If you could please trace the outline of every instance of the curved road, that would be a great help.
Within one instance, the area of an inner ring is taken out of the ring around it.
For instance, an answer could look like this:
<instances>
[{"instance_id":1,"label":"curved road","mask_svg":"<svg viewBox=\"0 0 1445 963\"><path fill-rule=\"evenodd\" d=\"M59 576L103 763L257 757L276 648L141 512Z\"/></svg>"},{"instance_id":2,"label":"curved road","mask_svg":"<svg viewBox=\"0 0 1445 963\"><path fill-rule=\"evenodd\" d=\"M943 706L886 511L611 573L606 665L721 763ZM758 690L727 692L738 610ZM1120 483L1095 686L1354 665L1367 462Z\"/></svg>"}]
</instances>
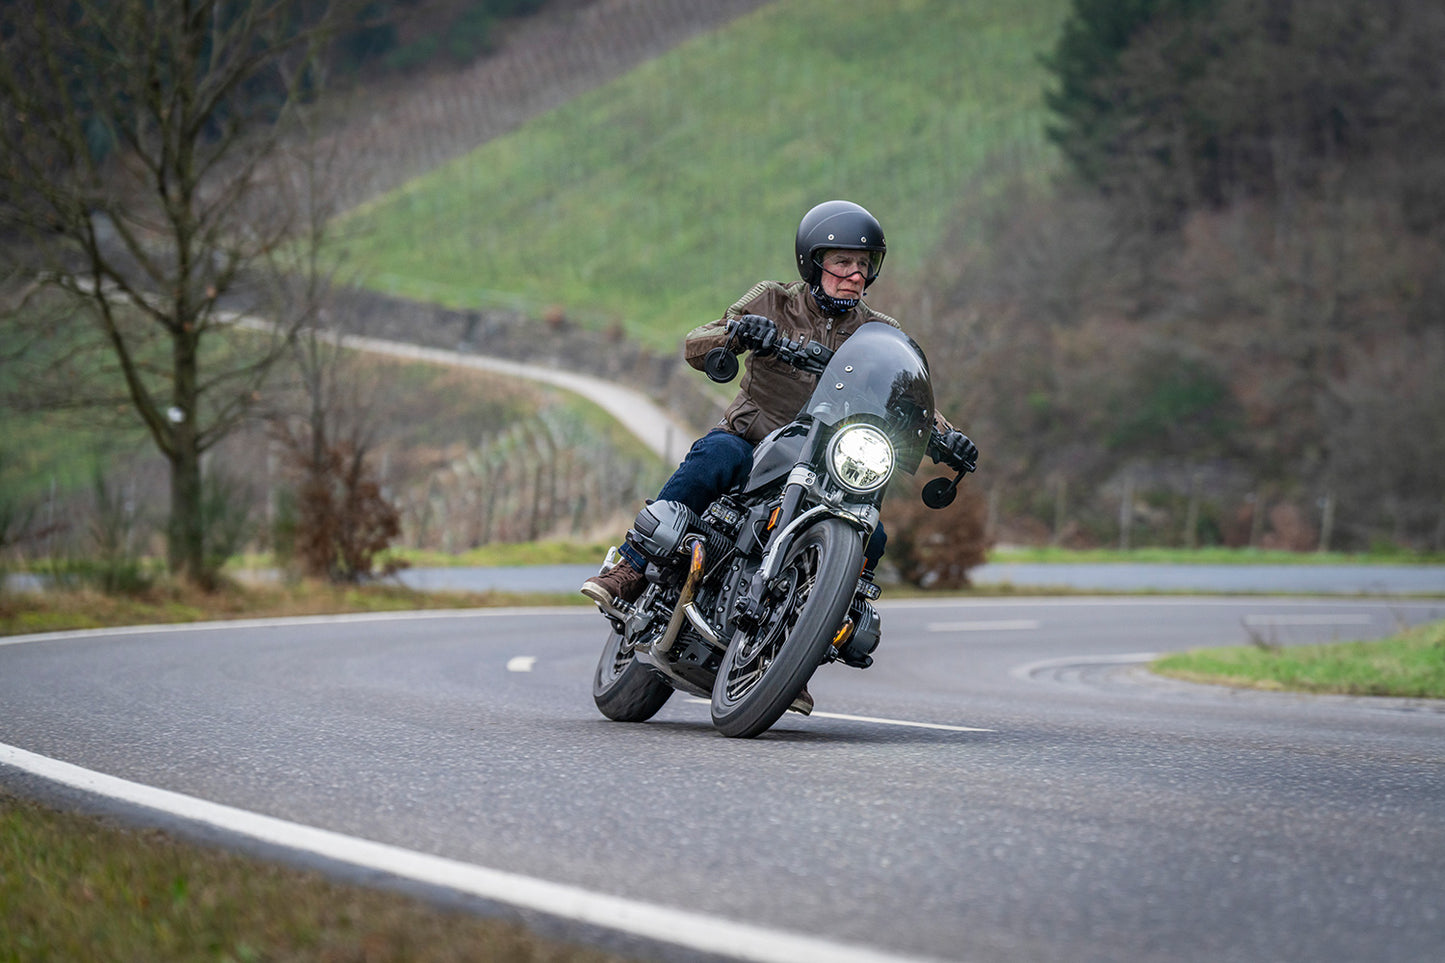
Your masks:
<instances>
[{"instance_id":1,"label":"curved road","mask_svg":"<svg viewBox=\"0 0 1445 963\"><path fill-rule=\"evenodd\" d=\"M1435 960L1445 944L1445 706L1439 703L1244 693L1156 681L1139 669L1140 653L1266 638L1282 643L1374 636L1445 614L1445 602L1163 598L908 601L882 604L886 638L872 670L823 669L813 683L819 714L789 717L757 741L726 741L709 728L706 706L677 695L654 722L633 726L605 722L590 704L589 683L603 624L588 610L492 610L148 629L0 642L0 781L27 792L58 782L175 814L141 817L200 829L208 837L320 853L325 865L460 891L489 905L519 904L567 933L650 958L1047 960Z\"/></svg>"},{"instance_id":2,"label":"curved road","mask_svg":"<svg viewBox=\"0 0 1445 963\"><path fill-rule=\"evenodd\" d=\"M680 462L698 433L642 392L614 382L584 374L541 365L355 335L343 335L340 342L346 347L371 353L447 366L499 373L507 376L546 383L578 394L595 404L616 420L666 463Z\"/></svg>"}]
</instances>

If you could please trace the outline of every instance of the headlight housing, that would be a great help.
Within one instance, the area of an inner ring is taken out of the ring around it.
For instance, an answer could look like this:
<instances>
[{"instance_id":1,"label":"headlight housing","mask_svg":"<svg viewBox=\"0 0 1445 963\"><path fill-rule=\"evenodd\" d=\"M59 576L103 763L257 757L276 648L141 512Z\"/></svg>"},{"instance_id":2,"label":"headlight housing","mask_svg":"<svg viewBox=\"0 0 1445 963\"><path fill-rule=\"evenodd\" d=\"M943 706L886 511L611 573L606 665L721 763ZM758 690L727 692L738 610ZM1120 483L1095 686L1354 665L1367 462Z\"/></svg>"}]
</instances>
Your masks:
<instances>
[{"instance_id":1,"label":"headlight housing","mask_svg":"<svg viewBox=\"0 0 1445 963\"><path fill-rule=\"evenodd\" d=\"M895 467L895 453L892 443L881 430L866 424L856 424L845 427L836 433L829 443L827 454L828 467L833 478L848 491L861 494L875 491L887 483Z\"/></svg>"}]
</instances>

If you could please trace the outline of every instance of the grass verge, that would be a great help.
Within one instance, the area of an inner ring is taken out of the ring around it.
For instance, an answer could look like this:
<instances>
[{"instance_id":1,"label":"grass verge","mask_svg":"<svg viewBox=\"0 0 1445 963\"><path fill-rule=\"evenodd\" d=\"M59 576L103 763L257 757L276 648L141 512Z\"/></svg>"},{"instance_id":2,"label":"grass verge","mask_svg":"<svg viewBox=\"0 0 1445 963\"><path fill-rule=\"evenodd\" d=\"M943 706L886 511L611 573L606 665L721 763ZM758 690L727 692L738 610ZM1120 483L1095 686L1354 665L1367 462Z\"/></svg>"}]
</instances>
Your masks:
<instances>
[{"instance_id":1,"label":"grass verge","mask_svg":"<svg viewBox=\"0 0 1445 963\"><path fill-rule=\"evenodd\" d=\"M107 819L55 811L0 791L0 960L341 961L548 961L552 963L603 963L621 958L541 938L514 923L443 910L400 895L337 882L320 875L191 844L158 831L129 829Z\"/></svg>"},{"instance_id":2,"label":"grass verge","mask_svg":"<svg viewBox=\"0 0 1445 963\"><path fill-rule=\"evenodd\" d=\"M494 542L461 553L451 553L405 549L397 550L391 554L414 568L429 567L493 567L586 564L600 564L610 545L618 544L625 532L625 525L610 542L580 542L553 540L515 543Z\"/></svg>"},{"instance_id":3,"label":"grass verge","mask_svg":"<svg viewBox=\"0 0 1445 963\"><path fill-rule=\"evenodd\" d=\"M1151 664L1153 672L1188 681L1276 691L1298 691L1307 693L1445 699L1445 621L1437 621L1405 630L1394 636L1378 641L1355 641L1317 645L1280 647L1261 644L1255 646L1203 649L1166 656Z\"/></svg>"},{"instance_id":4,"label":"grass verge","mask_svg":"<svg viewBox=\"0 0 1445 963\"><path fill-rule=\"evenodd\" d=\"M508 592L422 592L395 585L336 586L311 582L271 585L242 585L234 582L218 591L209 593L169 581L136 596L114 596L87 589L0 593L0 636L144 624L162 624L247 618L288 617L348 613L552 604L588 603L582 596Z\"/></svg>"}]
</instances>

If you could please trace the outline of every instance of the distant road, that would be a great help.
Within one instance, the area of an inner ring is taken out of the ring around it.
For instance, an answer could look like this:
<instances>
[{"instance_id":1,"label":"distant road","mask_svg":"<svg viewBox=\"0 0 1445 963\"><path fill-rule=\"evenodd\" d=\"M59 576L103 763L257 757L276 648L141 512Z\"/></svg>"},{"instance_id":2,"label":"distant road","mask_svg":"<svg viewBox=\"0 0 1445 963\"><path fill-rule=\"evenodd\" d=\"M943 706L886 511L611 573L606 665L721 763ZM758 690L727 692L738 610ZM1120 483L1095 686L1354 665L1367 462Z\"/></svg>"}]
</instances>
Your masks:
<instances>
[{"instance_id":1,"label":"distant road","mask_svg":"<svg viewBox=\"0 0 1445 963\"><path fill-rule=\"evenodd\" d=\"M683 423L645 394L614 382L570 371L493 357L370 337L342 334L339 343L350 349L396 358L497 373L510 377L542 382L575 393L602 408L666 463L679 463L693 440L701 433ZM261 330L272 330L270 322L251 316L231 315L232 323ZM336 334L329 332L322 336L335 340Z\"/></svg>"},{"instance_id":2,"label":"distant road","mask_svg":"<svg viewBox=\"0 0 1445 963\"><path fill-rule=\"evenodd\" d=\"M1445 566L1367 565L1227 565L990 563L973 570L973 582L981 586L1009 584L1019 588L1122 592L1190 592L1267 594L1312 593L1331 595L1445 595ZM422 590L570 592L597 569L591 565L550 565L507 568L421 568L402 572L404 583Z\"/></svg>"},{"instance_id":3,"label":"distant road","mask_svg":"<svg viewBox=\"0 0 1445 963\"><path fill-rule=\"evenodd\" d=\"M986 564L972 572L976 584L1009 584L1034 588L1061 587L1075 590L1134 591L1195 591L1233 593L1300 593L1390 595L1445 595L1445 566L1373 565L1283 565L1101 564L1036 564L1007 562Z\"/></svg>"},{"instance_id":4,"label":"distant road","mask_svg":"<svg viewBox=\"0 0 1445 963\"><path fill-rule=\"evenodd\" d=\"M496 358L367 337L347 335L343 339L343 345L359 350L437 364L495 372L513 377L543 382L575 393L598 405L667 463L679 463L693 439L700 433L688 427L642 393L610 381L569 371Z\"/></svg>"}]
</instances>

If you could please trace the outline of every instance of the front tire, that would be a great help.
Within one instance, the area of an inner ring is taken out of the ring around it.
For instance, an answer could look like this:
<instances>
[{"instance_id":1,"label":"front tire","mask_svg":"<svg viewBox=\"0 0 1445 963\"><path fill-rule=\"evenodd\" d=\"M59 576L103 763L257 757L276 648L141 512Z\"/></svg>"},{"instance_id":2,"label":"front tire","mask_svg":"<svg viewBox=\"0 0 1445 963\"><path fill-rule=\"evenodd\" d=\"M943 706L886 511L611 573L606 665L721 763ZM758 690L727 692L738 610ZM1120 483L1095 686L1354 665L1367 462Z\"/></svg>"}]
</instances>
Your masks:
<instances>
[{"instance_id":1,"label":"front tire","mask_svg":"<svg viewBox=\"0 0 1445 963\"><path fill-rule=\"evenodd\" d=\"M711 713L715 727L729 737L750 738L767 730L782 716L818 667L852 599L863 558L863 542L859 531L841 519L828 518L806 530L790 547L775 582L782 595L770 604L764 621L753 631L735 633L720 667L712 692Z\"/></svg>"},{"instance_id":2,"label":"front tire","mask_svg":"<svg viewBox=\"0 0 1445 963\"><path fill-rule=\"evenodd\" d=\"M626 722L643 722L656 714L667 701L673 692L673 688L654 671L634 658L632 649L624 644L624 638L620 632L613 630L608 637L594 675L593 688L594 701L603 715L612 720Z\"/></svg>"}]
</instances>

